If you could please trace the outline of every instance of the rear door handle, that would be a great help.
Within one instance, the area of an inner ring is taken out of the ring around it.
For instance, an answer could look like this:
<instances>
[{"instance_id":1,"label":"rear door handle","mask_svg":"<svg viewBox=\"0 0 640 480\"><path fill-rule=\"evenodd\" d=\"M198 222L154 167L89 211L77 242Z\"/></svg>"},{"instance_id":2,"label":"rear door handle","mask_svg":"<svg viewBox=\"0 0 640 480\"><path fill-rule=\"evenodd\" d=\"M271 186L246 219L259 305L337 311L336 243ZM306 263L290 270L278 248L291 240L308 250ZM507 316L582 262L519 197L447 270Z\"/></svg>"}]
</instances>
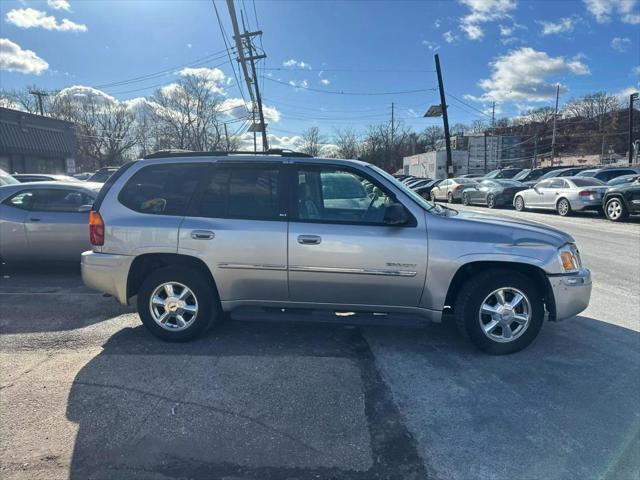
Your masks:
<instances>
[{"instance_id":1,"label":"rear door handle","mask_svg":"<svg viewBox=\"0 0 640 480\"><path fill-rule=\"evenodd\" d=\"M41 221L41 218L33 217L29 219L31 220L30 221L34 222L38 222Z\"/></svg>"},{"instance_id":2,"label":"rear door handle","mask_svg":"<svg viewBox=\"0 0 640 480\"><path fill-rule=\"evenodd\" d=\"M300 235L297 239L299 244L308 245L316 245L321 243L321 237L316 235Z\"/></svg>"},{"instance_id":3,"label":"rear door handle","mask_svg":"<svg viewBox=\"0 0 640 480\"><path fill-rule=\"evenodd\" d=\"M212 239L215 237L215 233L213 231L205 230L195 230L191 231L191 238L197 240L207 240Z\"/></svg>"}]
</instances>

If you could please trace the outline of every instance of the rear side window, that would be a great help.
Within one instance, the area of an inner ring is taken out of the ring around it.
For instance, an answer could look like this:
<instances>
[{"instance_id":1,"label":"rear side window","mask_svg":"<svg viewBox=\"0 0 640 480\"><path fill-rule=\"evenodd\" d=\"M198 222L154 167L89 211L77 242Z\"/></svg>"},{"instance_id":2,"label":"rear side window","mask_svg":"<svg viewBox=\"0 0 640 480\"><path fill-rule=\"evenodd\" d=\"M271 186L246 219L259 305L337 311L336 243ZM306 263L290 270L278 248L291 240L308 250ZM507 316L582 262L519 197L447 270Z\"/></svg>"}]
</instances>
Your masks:
<instances>
[{"instance_id":1,"label":"rear side window","mask_svg":"<svg viewBox=\"0 0 640 480\"><path fill-rule=\"evenodd\" d=\"M119 194L118 199L123 205L130 209L141 213L161 215L184 216L192 196L206 171L208 163L193 163L191 164L158 164L145 167L134 174L124 186Z\"/></svg>"},{"instance_id":2,"label":"rear side window","mask_svg":"<svg viewBox=\"0 0 640 480\"><path fill-rule=\"evenodd\" d=\"M64 212L69 213L74 212L78 212L79 208L85 205L91 205L94 199L85 193L77 190L57 189L39 189L34 192L35 196L31 210L35 211L50 212Z\"/></svg>"},{"instance_id":3,"label":"rear side window","mask_svg":"<svg viewBox=\"0 0 640 480\"><path fill-rule=\"evenodd\" d=\"M280 213L284 211L284 203L281 198L280 189L280 168L272 166L216 166L209 180L195 203L192 215L201 217L267 220L279 219Z\"/></svg>"}]
</instances>

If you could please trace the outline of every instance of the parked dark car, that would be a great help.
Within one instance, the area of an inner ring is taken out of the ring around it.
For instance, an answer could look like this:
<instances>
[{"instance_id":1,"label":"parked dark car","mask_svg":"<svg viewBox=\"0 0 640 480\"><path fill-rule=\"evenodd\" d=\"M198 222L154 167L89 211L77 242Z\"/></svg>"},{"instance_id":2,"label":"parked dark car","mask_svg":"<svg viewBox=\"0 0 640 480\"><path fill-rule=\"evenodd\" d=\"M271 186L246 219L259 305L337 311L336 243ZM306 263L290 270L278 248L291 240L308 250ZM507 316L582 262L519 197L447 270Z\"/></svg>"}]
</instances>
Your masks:
<instances>
[{"instance_id":1,"label":"parked dark car","mask_svg":"<svg viewBox=\"0 0 640 480\"><path fill-rule=\"evenodd\" d=\"M606 182L608 186L614 186L629 183L633 183L636 179L640 178L640 172L639 174L635 174L623 175L615 178Z\"/></svg>"},{"instance_id":2,"label":"parked dark car","mask_svg":"<svg viewBox=\"0 0 640 480\"><path fill-rule=\"evenodd\" d=\"M470 173L472 174L467 174L461 175L457 178L469 178L473 179L484 178L485 174L475 173Z\"/></svg>"},{"instance_id":3,"label":"parked dark car","mask_svg":"<svg viewBox=\"0 0 640 480\"><path fill-rule=\"evenodd\" d=\"M418 180L409 184L410 185L406 185L413 190L417 188L421 187L433 181L433 179L428 178L424 178L419 180Z\"/></svg>"},{"instance_id":4,"label":"parked dark car","mask_svg":"<svg viewBox=\"0 0 640 480\"><path fill-rule=\"evenodd\" d=\"M640 177L632 183L625 183L608 189L603 198L603 207L605 215L610 221L622 221L628 218L629 214L640 214Z\"/></svg>"},{"instance_id":5,"label":"parked dark car","mask_svg":"<svg viewBox=\"0 0 640 480\"><path fill-rule=\"evenodd\" d=\"M418 184L424 181L430 181L431 179L424 177L415 177L410 180L405 182L404 182L407 187L412 188L416 186Z\"/></svg>"},{"instance_id":6,"label":"parked dark car","mask_svg":"<svg viewBox=\"0 0 640 480\"><path fill-rule=\"evenodd\" d=\"M98 170L90 177L89 177L87 181L90 182L105 183L113 173L115 173L120 167L103 167Z\"/></svg>"},{"instance_id":7,"label":"parked dark car","mask_svg":"<svg viewBox=\"0 0 640 480\"><path fill-rule=\"evenodd\" d=\"M607 182L617 177L624 175L629 175L636 174L640 173L640 169L636 168L628 167L619 167L617 168L605 167L603 168L591 169L582 171L575 176L580 177L586 177L595 178L604 182Z\"/></svg>"},{"instance_id":8,"label":"parked dark car","mask_svg":"<svg viewBox=\"0 0 640 480\"><path fill-rule=\"evenodd\" d=\"M462 193L462 201L463 205L480 204L493 208L510 205L512 204L516 193L527 188L524 184L513 180L495 179L485 179L478 184L470 186L464 189Z\"/></svg>"},{"instance_id":9,"label":"parked dark car","mask_svg":"<svg viewBox=\"0 0 640 480\"><path fill-rule=\"evenodd\" d=\"M525 169L516 174L512 179L521 182L527 182L536 181L543 177L546 173L563 168L561 167L555 166L553 167L541 167L530 169Z\"/></svg>"},{"instance_id":10,"label":"parked dark car","mask_svg":"<svg viewBox=\"0 0 640 480\"><path fill-rule=\"evenodd\" d=\"M531 188L532 187L539 182L550 178L563 177L571 177L576 175L582 171L594 168L590 166L581 166L579 167L575 167L555 168L541 176L538 180L527 181L523 181L524 184Z\"/></svg>"},{"instance_id":11,"label":"parked dark car","mask_svg":"<svg viewBox=\"0 0 640 480\"><path fill-rule=\"evenodd\" d=\"M516 175L524 169L520 168L504 168L502 169L497 169L490 172L483 177L486 179L511 179Z\"/></svg>"},{"instance_id":12,"label":"parked dark car","mask_svg":"<svg viewBox=\"0 0 640 480\"><path fill-rule=\"evenodd\" d=\"M444 180L431 180L431 181L424 185L416 188L414 190L415 193L428 200L430 200L430 196L432 188L433 188L443 181Z\"/></svg>"},{"instance_id":13,"label":"parked dark car","mask_svg":"<svg viewBox=\"0 0 640 480\"><path fill-rule=\"evenodd\" d=\"M14 174L13 177L21 183L25 183L45 181L54 181L73 182L80 181L72 177L68 176L59 174Z\"/></svg>"}]
</instances>

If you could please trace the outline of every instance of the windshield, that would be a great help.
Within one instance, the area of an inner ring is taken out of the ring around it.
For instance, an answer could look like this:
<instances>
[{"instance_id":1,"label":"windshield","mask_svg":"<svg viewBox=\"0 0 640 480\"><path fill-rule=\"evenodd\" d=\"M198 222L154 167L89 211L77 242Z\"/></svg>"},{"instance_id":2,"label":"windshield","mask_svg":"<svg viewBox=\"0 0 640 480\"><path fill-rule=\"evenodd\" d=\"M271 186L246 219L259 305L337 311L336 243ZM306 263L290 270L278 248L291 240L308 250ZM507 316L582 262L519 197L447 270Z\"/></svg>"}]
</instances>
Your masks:
<instances>
[{"instance_id":1,"label":"windshield","mask_svg":"<svg viewBox=\"0 0 640 480\"><path fill-rule=\"evenodd\" d=\"M538 178L541 174L537 176L534 175L538 172L537 171L533 171L530 169L526 169L524 170L523 170L513 177L514 180L519 180L523 179L529 175L531 172L531 179Z\"/></svg>"},{"instance_id":2,"label":"windshield","mask_svg":"<svg viewBox=\"0 0 640 480\"><path fill-rule=\"evenodd\" d=\"M0 170L0 186L5 185L9 185L16 184L20 183L20 182L10 175L5 172L4 171Z\"/></svg>"},{"instance_id":3,"label":"windshield","mask_svg":"<svg viewBox=\"0 0 640 480\"><path fill-rule=\"evenodd\" d=\"M578 187L589 186L599 186L604 185L604 182L594 178L593 179L589 178L574 178L570 180L574 183L574 185Z\"/></svg>"},{"instance_id":4,"label":"windshield","mask_svg":"<svg viewBox=\"0 0 640 480\"><path fill-rule=\"evenodd\" d=\"M478 182L474 180L466 178L458 178L454 179L454 181L459 184L475 184Z\"/></svg>"},{"instance_id":5,"label":"windshield","mask_svg":"<svg viewBox=\"0 0 640 480\"><path fill-rule=\"evenodd\" d=\"M424 209L433 213L440 214L448 210L458 213L455 209L446 208L428 201L407 187L390 174L375 165L369 164L367 166L381 175L386 179L394 183L395 186L403 191L406 195L410 197Z\"/></svg>"},{"instance_id":6,"label":"windshield","mask_svg":"<svg viewBox=\"0 0 640 480\"><path fill-rule=\"evenodd\" d=\"M493 180L497 183L502 186L509 187L518 187L523 185L519 182L514 180Z\"/></svg>"}]
</instances>

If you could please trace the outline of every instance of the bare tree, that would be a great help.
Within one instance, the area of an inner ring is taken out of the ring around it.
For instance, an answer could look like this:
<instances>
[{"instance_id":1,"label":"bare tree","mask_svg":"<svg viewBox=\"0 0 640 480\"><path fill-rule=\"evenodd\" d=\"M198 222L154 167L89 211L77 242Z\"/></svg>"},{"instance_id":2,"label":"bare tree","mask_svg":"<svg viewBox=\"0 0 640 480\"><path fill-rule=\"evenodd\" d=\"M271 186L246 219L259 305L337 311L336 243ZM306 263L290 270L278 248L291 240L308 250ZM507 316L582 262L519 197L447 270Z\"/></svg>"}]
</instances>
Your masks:
<instances>
[{"instance_id":1,"label":"bare tree","mask_svg":"<svg viewBox=\"0 0 640 480\"><path fill-rule=\"evenodd\" d=\"M436 125L432 125L423 130L422 136L424 140L425 150L429 151L436 150L436 145L438 141L444 138L444 131L443 127Z\"/></svg>"},{"instance_id":2,"label":"bare tree","mask_svg":"<svg viewBox=\"0 0 640 480\"><path fill-rule=\"evenodd\" d=\"M596 120L601 131L605 123L607 114L619 110L622 106L620 100L614 95L610 95L604 92L597 92L592 94L588 94L576 100L572 100L566 104L564 110L569 116L578 117L591 120Z\"/></svg>"},{"instance_id":3,"label":"bare tree","mask_svg":"<svg viewBox=\"0 0 640 480\"><path fill-rule=\"evenodd\" d=\"M337 147L336 153L339 158L350 159L357 159L360 151L359 141L359 137L355 130L351 128L348 128L343 130L339 129L335 130L334 142Z\"/></svg>"},{"instance_id":4,"label":"bare tree","mask_svg":"<svg viewBox=\"0 0 640 480\"><path fill-rule=\"evenodd\" d=\"M302 152L315 157L320 154L321 144L322 142L318 126L308 128L302 135L303 142L301 146L301 150Z\"/></svg>"}]
</instances>

